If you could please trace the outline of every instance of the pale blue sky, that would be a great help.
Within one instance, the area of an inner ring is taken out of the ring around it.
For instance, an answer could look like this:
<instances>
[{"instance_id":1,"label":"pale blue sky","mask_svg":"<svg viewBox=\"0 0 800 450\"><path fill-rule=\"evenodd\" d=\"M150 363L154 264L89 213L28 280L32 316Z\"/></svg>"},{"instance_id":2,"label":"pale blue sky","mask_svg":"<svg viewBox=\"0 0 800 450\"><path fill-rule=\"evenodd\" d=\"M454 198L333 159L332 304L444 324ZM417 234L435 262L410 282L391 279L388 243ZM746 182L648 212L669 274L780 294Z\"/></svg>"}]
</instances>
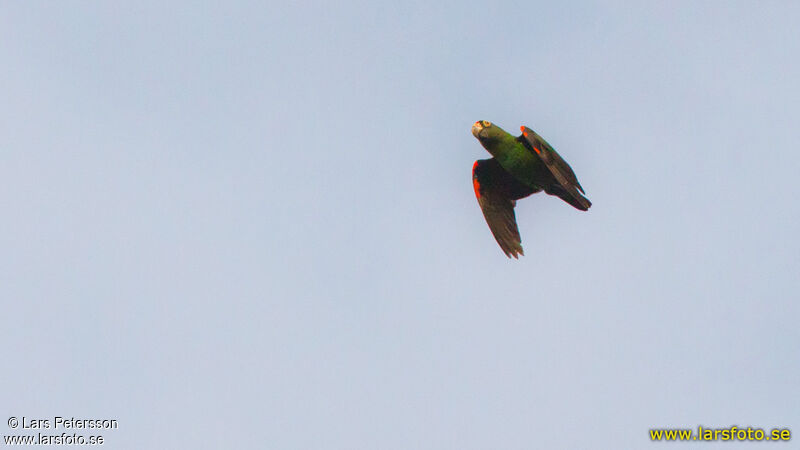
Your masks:
<instances>
[{"instance_id":1,"label":"pale blue sky","mask_svg":"<svg viewBox=\"0 0 800 450\"><path fill-rule=\"evenodd\" d=\"M116 418L121 429L107 432L105 448L444 449L635 449L689 445L649 443L649 427L788 427L800 433L799 226L800 4L789 2L342 2L337 4L277 2L71 2L3 2L0 8L0 206L0 292L3 308L0 414L8 416ZM488 157L469 130L481 118L513 131L526 124L546 138L573 166L594 206L584 214L553 197L538 195L520 202L516 211L527 257L508 261L490 235L471 190L470 171L474 159ZM750 448L753 443L703 443L702 449Z\"/></svg>"}]
</instances>

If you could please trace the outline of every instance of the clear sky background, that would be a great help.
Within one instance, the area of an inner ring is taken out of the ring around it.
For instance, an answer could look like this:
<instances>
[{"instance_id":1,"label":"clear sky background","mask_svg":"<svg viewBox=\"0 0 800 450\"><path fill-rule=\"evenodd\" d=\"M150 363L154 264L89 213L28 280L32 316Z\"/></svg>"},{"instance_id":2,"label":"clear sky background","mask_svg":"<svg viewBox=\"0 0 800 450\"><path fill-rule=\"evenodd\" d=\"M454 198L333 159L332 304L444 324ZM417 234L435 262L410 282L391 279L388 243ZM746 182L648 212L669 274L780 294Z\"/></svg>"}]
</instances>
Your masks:
<instances>
[{"instance_id":1,"label":"clear sky background","mask_svg":"<svg viewBox=\"0 0 800 450\"><path fill-rule=\"evenodd\" d=\"M443 449L533 449L752 448L753 443L651 444L647 430L656 427L787 427L800 434L800 252L799 229L800 4L793 2L271 2L6 2L0 6L0 250L3 364L0 373L0 430L9 416L115 418L121 429L105 432L106 448ZM470 133L471 124L482 118L513 132L526 124L546 138L574 168L594 207L584 214L556 198L540 194L520 202L516 212L527 256L508 261L490 234L471 190L471 163L488 155Z\"/></svg>"}]
</instances>

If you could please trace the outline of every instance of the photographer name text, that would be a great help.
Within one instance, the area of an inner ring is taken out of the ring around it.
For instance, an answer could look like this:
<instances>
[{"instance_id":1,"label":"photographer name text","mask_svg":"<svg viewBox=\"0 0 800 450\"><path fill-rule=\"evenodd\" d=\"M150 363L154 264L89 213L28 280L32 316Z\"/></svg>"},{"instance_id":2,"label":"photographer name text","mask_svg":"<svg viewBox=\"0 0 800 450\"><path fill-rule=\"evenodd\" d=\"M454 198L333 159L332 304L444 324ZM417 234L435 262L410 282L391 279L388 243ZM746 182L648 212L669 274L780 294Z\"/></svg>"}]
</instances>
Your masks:
<instances>
[{"instance_id":1,"label":"photographer name text","mask_svg":"<svg viewBox=\"0 0 800 450\"><path fill-rule=\"evenodd\" d=\"M52 429L56 430L61 429L118 429L118 423L116 419L91 419L68 417L55 416L51 418L32 418L23 416L17 420L9 420L9 427L16 429Z\"/></svg>"}]
</instances>

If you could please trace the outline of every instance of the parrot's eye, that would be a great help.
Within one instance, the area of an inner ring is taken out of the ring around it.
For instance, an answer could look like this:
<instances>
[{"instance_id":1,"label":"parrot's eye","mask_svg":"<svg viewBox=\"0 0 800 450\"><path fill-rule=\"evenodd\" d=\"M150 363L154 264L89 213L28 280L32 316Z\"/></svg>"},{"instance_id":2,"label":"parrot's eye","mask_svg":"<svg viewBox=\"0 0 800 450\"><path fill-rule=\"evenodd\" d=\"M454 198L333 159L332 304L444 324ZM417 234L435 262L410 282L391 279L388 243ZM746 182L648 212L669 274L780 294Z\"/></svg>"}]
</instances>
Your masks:
<instances>
[{"instance_id":1,"label":"parrot's eye","mask_svg":"<svg viewBox=\"0 0 800 450\"><path fill-rule=\"evenodd\" d=\"M491 122L487 121L482 121L482 125L485 127L489 127L491 126Z\"/></svg>"}]
</instances>

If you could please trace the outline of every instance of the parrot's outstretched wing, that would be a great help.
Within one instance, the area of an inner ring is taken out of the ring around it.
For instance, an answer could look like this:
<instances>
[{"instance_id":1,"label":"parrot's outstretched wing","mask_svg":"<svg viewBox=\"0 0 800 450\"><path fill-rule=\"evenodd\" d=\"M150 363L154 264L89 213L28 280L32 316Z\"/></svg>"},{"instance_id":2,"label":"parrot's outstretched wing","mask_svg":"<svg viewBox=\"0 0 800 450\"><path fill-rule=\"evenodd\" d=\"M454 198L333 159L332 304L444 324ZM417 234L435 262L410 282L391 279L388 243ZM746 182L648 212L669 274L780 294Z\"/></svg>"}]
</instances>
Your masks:
<instances>
[{"instance_id":1,"label":"parrot's outstretched wing","mask_svg":"<svg viewBox=\"0 0 800 450\"><path fill-rule=\"evenodd\" d=\"M475 194L487 223L497 242L507 257L518 258L518 255L524 255L514 211L516 200L527 196L539 190L527 186L518 181L505 171L493 157L493 159L479 160L474 163L472 177Z\"/></svg>"},{"instance_id":2,"label":"parrot's outstretched wing","mask_svg":"<svg viewBox=\"0 0 800 450\"><path fill-rule=\"evenodd\" d=\"M533 131L523 125L520 128L523 134L519 137L519 141L523 143L526 147L537 155L545 164L553 175L561 188L548 189L546 193L558 196L576 208L584 211L589 209L591 202L580 193L585 193L582 187L578 181L572 169L569 165L546 141Z\"/></svg>"}]
</instances>

